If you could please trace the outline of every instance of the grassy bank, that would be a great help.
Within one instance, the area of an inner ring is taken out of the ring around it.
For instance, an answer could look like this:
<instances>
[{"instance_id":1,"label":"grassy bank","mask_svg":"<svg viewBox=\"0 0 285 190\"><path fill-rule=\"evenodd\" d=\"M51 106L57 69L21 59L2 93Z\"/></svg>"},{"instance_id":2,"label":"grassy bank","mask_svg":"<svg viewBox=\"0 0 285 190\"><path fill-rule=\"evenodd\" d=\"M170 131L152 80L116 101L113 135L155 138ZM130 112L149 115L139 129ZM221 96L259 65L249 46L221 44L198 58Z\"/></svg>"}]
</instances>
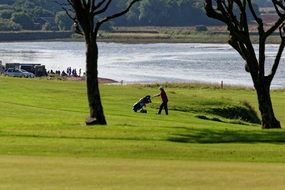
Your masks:
<instances>
[{"instance_id":1,"label":"grassy bank","mask_svg":"<svg viewBox=\"0 0 285 190\"><path fill-rule=\"evenodd\" d=\"M226 27L222 26L208 26L206 31L197 31L196 27L121 27L115 28L115 30L111 32L101 32L98 38L99 41L108 42L136 43L226 43L229 39L229 33ZM257 44L259 39L257 33L256 26L250 26L251 36L251 41ZM280 38L279 33L274 34L267 41L267 43L274 43L272 44L280 43Z\"/></svg>"},{"instance_id":2,"label":"grassy bank","mask_svg":"<svg viewBox=\"0 0 285 190\"><path fill-rule=\"evenodd\" d=\"M226 28L222 26L218 27L207 27L207 31L197 31L195 27L118 27L111 31L101 31L98 36L98 41L105 42L133 43L227 43L229 37L228 32ZM18 32L0 32L0 42L32 41L82 41L85 39L81 36L76 34L70 31L62 32L53 32L31 31L22 31ZM275 34L266 41L269 43L280 43L280 38L279 34ZM253 43L258 43L258 39L257 32L252 25L252 37L251 39Z\"/></svg>"},{"instance_id":3,"label":"grassy bank","mask_svg":"<svg viewBox=\"0 0 285 190\"><path fill-rule=\"evenodd\" d=\"M170 101L170 115L156 115L160 99L153 99L153 103L149 106L147 114L135 113L131 110L132 104L143 96L148 94L152 95L158 92L156 85L135 85L131 86L111 85L101 85L102 95L108 126L86 127L83 120L88 114L85 89L85 83L76 81L50 81L43 79L23 79L0 77L0 164L0 189L157 189L230 189L273 189L284 189L285 185L283 181L285 168L284 130L261 130L259 125L245 120L238 116L231 118L214 110L226 110L230 108L241 109L245 107L243 103L246 99L256 110L255 92L251 89L233 88L220 89L212 86L196 85L166 85ZM273 91L272 97L278 117L284 127L285 123L284 111L285 107L284 97L285 90Z\"/></svg>"},{"instance_id":4,"label":"grassy bank","mask_svg":"<svg viewBox=\"0 0 285 190\"><path fill-rule=\"evenodd\" d=\"M226 34L201 33L185 34L175 34L159 33L155 34L143 33L138 34L129 32L131 33L102 33L102 34L98 39L99 41L104 42L109 42L130 43L226 43L228 39L228 35Z\"/></svg>"}]
</instances>

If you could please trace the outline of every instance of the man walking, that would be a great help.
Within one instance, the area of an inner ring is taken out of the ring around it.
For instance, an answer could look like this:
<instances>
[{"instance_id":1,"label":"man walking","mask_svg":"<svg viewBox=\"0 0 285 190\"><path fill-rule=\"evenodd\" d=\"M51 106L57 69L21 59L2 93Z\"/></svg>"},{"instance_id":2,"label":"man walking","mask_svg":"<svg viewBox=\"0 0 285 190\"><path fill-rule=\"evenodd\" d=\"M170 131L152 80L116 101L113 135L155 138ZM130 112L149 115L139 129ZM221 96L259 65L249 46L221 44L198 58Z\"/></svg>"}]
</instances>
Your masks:
<instances>
[{"instance_id":1,"label":"man walking","mask_svg":"<svg viewBox=\"0 0 285 190\"><path fill-rule=\"evenodd\" d=\"M164 89L161 85L159 88L160 92L159 94L153 96L156 97L160 96L162 100L162 102L160 106L160 108L158 114L161 114L162 109L164 108L166 115L168 115L168 104L167 106L168 102L168 98Z\"/></svg>"}]
</instances>

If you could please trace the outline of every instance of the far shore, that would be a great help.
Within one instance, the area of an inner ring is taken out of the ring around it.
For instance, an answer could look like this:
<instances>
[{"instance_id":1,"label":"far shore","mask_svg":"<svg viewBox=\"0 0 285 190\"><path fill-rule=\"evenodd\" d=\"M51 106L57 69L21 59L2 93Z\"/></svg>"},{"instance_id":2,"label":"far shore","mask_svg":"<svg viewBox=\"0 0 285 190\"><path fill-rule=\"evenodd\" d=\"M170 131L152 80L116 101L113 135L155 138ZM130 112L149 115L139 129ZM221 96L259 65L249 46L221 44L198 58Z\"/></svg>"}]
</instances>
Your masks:
<instances>
[{"instance_id":1,"label":"far shore","mask_svg":"<svg viewBox=\"0 0 285 190\"><path fill-rule=\"evenodd\" d=\"M197 32L192 28L153 28L141 27L143 28L134 29L124 28L119 30L108 32L100 32L98 36L98 42L129 43L223 43L227 43L229 36L226 30L220 31L216 31L212 29L208 31ZM0 32L0 43L9 42L23 42L46 41L84 41L84 38L75 34L72 32L52 32L30 31L25 31L21 32ZM280 43L280 38L278 35L274 35L269 38L267 42L271 44L276 44ZM256 33L252 33L252 39L253 43L258 43L258 37Z\"/></svg>"},{"instance_id":2,"label":"far shore","mask_svg":"<svg viewBox=\"0 0 285 190\"><path fill-rule=\"evenodd\" d=\"M210 35L206 34L202 34L204 35L199 35L179 36L174 37L172 36L167 37L167 36L163 37L159 36L148 37L136 36L137 37L132 36L116 37L118 36L99 37L97 40L98 42L113 43L138 44L161 43L204 43L223 44L227 44L228 42L229 36L225 34L221 35L217 35L213 34ZM30 40L32 39L26 40L11 40L7 41L3 40L0 40L0 43L7 43L28 42L84 42L84 38L56 38L52 39L42 39ZM274 36L267 41L268 44L279 44L280 40L278 36ZM254 36L252 39L253 43L258 43L257 37Z\"/></svg>"},{"instance_id":3,"label":"far shore","mask_svg":"<svg viewBox=\"0 0 285 190\"><path fill-rule=\"evenodd\" d=\"M84 81L86 80L85 76L81 76L75 77L72 76L68 77L64 77L57 75L50 75L46 77L48 78L46 79L51 80L61 80L76 81ZM98 77L98 79L99 83L108 84L112 84L119 83L119 81L114 80L110 78L108 78Z\"/></svg>"}]
</instances>

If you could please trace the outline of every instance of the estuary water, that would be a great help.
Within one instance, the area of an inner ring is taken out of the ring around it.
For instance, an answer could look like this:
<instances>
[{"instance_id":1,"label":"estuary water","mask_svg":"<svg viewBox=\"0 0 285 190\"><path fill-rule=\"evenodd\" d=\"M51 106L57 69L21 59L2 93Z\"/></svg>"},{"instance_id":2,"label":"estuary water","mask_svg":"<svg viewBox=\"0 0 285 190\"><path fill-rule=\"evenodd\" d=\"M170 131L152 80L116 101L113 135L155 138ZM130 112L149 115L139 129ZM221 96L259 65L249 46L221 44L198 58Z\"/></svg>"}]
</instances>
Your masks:
<instances>
[{"instance_id":1,"label":"estuary water","mask_svg":"<svg viewBox=\"0 0 285 190\"><path fill-rule=\"evenodd\" d=\"M159 83L166 82L196 82L219 83L222 81L226 84L231 85L237 85L252 86L252 82L249 74L244 69L244 62L238 54L227 44L178 43L174 44L163 43L153 44L132 44L110 43L99 43L99 76L129 83L148 83L155 82ZM84 73L85 67L85 46L83 42L15 42L11 43L0 43L0 58L3 64L8 63L37 63L44 64L48 70L66 70L68 66L78 70L81 69ZM285 88L285 56L283 56L277 74L272 84L274 88ZM267 73L272 64L279 45L267 45Z\"/></svg>"}]
</instances>

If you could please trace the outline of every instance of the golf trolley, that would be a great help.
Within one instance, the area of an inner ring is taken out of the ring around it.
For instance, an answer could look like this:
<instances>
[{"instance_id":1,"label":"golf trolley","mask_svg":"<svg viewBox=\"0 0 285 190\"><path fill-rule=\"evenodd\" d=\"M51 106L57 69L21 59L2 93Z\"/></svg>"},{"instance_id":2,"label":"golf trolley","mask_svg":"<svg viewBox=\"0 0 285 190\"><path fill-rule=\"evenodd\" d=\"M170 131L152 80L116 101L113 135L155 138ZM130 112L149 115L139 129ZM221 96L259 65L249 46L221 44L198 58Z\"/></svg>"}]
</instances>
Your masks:
<instances>
[{"instance_id":1,"label":"golf trolley","mask_svg":"<svg viewBox=\"0 0 285 190\"><path fill-rule=\"evenodd\" d=\"M135 112L140 111L142 113L147 113L147 110L143 108L146 107L146 104L151 103L151 97L152 96L148 95L142 98L137 102L133 105L133 109Z\"/></svg>"}]
</instances>

